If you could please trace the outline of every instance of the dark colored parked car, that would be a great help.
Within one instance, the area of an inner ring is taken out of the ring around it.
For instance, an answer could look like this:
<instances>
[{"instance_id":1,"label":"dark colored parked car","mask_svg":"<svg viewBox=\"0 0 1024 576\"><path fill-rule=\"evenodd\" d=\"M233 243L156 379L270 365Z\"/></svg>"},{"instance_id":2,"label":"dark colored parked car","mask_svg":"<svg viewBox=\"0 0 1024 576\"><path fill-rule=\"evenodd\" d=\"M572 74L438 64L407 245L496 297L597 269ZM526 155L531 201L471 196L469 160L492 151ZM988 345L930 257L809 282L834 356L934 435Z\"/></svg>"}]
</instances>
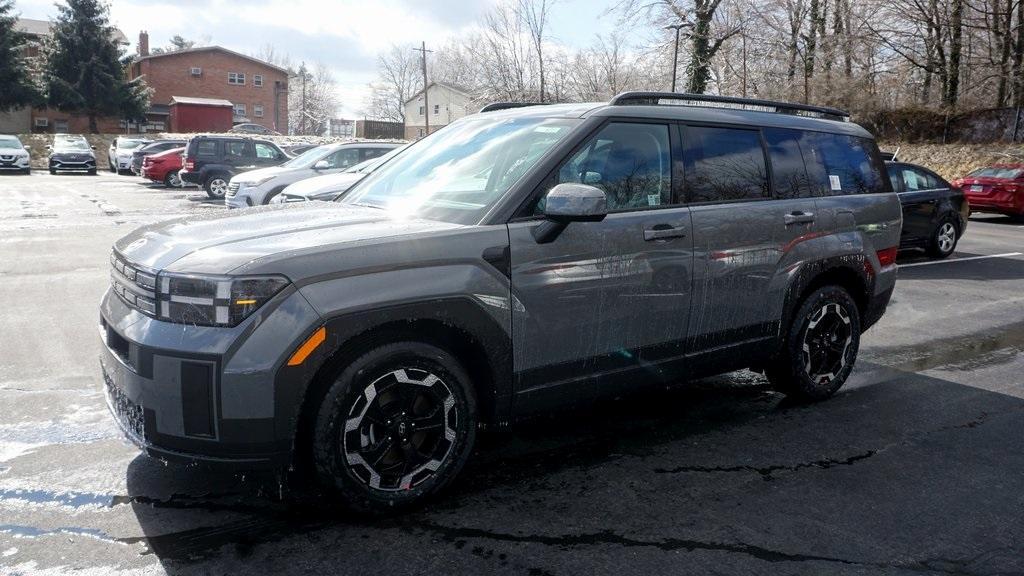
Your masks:
<instances>
[{"instance_id":1,"label":"dark colored parked car","mask_svg":"<svg viewBox=\"0 0 1024 576\"><path fill-rule=\"evenodd\" d=\"M180 147L171 149L155 154L147 155L143 160L141 176L150 180L164 183L165 187L171 188L180 187L181 183L178 173L182 167L182 155L184 148Z\"/></svg>"},{"instance_id":2,"label":"dark colored parked car","mask_svg":"<svg viewBox=\"0 0 1024 576\"><path fill-rule=\"evenodd\" d=\"M979 169L956 181L955 184L962 189L971 206L972 211L1003 214L1020 221L1024 221L1024 164L1001 164Z\"/></svg>"},{"instance_id":3,"label":"dark colored parked car","mask_svg":"<svg viewBox=\"0 0 1024 576\"><path fill-rule=\"evenodd\" d=\"M111 255L112 283L101 303L102 370L109 407L127 436L155 457L246 466L296 466L310 471L349 506L364 510L395 510L419 503L449 484L471 455L478 427L497 427L566 404L743 368L763 370L776 388L802 401L827 399L841 387L853 370L861 334L883 315L895 285L901 211L872 136L840 110L754 100L656 93L625 93L606 104L561 104L511 108L492 105L433 132L365 178L337 202L302 202L182 218L140 228L116 242Z\"/></svg>"},{"instance_id":4,"label":"dark colored parked car","mask_svg":"<svg viewBox=\"0 0 1024 576\"><path fill-rule=\"evenodd\" d=\"M241 123L233 126L230 131L232 133L264 135L280 135L280 133L276 131L256 123Z\"/></svg>"},{"instance_id":5,"label":"dark colored parked car","mask_svg":"<svg viewBox=\"0 0 1024 576\"><path fill-rule=\"evenodd\" d=\"M211 198L224 198L227 192L230 179L237 174L254 169L279 165L291 158L275 144L268 141L239 136L213 136L201 135L190 139L184 152L183 169L178 173L183 182L202 186Z\"/></svg>"},{"instance_id":6,"label":"dark colored parked car","mask_svg":"<svg viewBox=\"0 0 1024 576\"><path fill-rule=\"evenodd\" d=\"M925 167L906 163L888 162L887 168L893 189L898 193L903 211L903 225L900 244L901 249L917 248L924 249L932 258L945 258L953 253L958 241L965 231L971 209L962 191Z\"/></svg>"},{"instance_id":7,"label":"dark colored parked car","mask_svg":"<svg viewBox=\"0 0 1024 576\"><path fill-rule=\"evenodd\" d=\"M55 174L60 171L69 172L85 172L91 175L95 175L97 171L97 163L95 153L95 146L91 146L85 138L80 136L64 136L55 138L48 157L48 167L51 175Z\"/></svg>"},{"instance_id":8,"label":"dark colored parked car","mask_svg":"<svg viewBox=\"0 0 1024 576\"><path fill-rule=\"evenodd\" d=\"M158 140L132 151L131 170L135 175L142 175L141 170L144 156L160 153L168 150L185 146L187 142L186 140Z\"/></svg>"}]
</instances>

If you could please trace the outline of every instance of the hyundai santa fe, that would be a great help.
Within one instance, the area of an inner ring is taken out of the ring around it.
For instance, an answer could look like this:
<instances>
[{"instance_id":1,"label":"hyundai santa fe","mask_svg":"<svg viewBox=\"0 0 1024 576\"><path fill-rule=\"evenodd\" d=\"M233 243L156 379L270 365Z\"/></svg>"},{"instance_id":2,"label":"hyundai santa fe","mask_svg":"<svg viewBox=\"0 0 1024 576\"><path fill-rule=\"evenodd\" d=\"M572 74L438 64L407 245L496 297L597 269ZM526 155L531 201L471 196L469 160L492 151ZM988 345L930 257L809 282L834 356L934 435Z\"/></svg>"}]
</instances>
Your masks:
<instances>
[{"instance_id":1,"label":"hyundai santa fe","mask_svg":"<svg viewBox=\"0 0 1024 576\"><path fill-rule=\"evenodd\" d=\"M109 407L127 436L153 457L250 467L298 467L310 471L346 505L362 511L402 510L437 493L454 478L470 456L478 431L586 399L746 368L762 371L777 389L801 401L823 400L836 392L852 373L862 333L882 316L894 287L902 213L872 136L839 110L774 102L663 93L627 93L601 104L489 105L410 146L335 202L304 202L184 218L142 227L114 243L110 286L101 303L102 370Z\"/></svg>"}]
</instances>

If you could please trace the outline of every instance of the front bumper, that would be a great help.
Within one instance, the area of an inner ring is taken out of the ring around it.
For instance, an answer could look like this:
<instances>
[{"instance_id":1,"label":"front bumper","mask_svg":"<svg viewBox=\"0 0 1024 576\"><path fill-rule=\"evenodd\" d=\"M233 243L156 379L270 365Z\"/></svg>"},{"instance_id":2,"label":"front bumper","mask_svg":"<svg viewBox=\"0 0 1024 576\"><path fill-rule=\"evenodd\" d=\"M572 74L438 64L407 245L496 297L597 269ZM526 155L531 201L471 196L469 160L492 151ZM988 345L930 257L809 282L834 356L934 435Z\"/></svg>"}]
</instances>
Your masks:
<instances>
[{"instance_id":1,"label":"front bumper","mask_svg":"<svg viewBox=\"0 0 1024 576\"><path fill-rule=\"evenodd\" d=\"M295 395L276 393L275 374L310 326L318 325L320 318L297 291L287 290L239 326L227 328L189 326L156 320L129 307L109 289L102 299L99 331L102 342L100 362L108 408L128 438L150 456L172 461L195 462L238 468L269 468L286 466L290 462L297 410L287 399Z\"/></svg>"},{"instance_id":2,"label":"front bumper","mask_svg":"<svg viewBox=\"0 0 1024 576\"><path fill-rule=\"evenodd\" d=\"M30 169L30 158L26 157L6 157L0 156L0 171L25 171Z\"/></svg>"},{"instance_id":3,"label":"front bumper","mask_svg":"<svg viewBox=\"0 0 1024 576\"><path fill-rule=\"evenodd\" d=\"M94 159L83 161L71 161L56 159L51 159L49 162L49 169L59 171L96 171L96 162Z\"/></svg>"},{"instance_id":4,"label":"front bumper","mask_svg":"<svg viewBox=\"0 0 1024 576\"><path fill-rule=\"evenodd\" d=\"M244 208L263 204L263 200L269 190L261 186L249 187L235 183L231 183L225 199L225 203L229 209Z\"/></svg>"}]
</instances>

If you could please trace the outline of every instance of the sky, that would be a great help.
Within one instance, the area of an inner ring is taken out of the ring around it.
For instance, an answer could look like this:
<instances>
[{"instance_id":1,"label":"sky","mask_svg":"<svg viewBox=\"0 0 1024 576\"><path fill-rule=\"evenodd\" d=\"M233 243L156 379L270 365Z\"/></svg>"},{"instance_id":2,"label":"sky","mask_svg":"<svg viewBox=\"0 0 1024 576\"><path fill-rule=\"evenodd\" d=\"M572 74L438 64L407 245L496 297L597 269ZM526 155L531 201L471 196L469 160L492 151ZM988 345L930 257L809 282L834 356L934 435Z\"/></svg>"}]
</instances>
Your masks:
<instances>
[{"instance_id":1,"label":"sky","mask_svg":"<svg viewBox=\"0 0 1024 576\"><path fill-rule=\"evenodd\" d=\"M127 50L134 52L140 30L148 30L151 48L165 46L174 35L223 47L246 54L255 54L267 44L290 56L292 62L323 62L331 69L336 80L342 105L339 117L358 118L368 92L367 84L375 80L377 54L395 44L427 42L429 48L443 46L446 40L470 31L497 0L249 0L243 4L236 0L110 0L111 22L125 33L131 43ZM617 27L617 17L604 12L616 0L556 0L549 22L552 40L571 47L589 46L597 33L607 34ZM53 19L58 13L54 0L15 0L15 11L28 18Z\"/></svg>"}]
</instances>

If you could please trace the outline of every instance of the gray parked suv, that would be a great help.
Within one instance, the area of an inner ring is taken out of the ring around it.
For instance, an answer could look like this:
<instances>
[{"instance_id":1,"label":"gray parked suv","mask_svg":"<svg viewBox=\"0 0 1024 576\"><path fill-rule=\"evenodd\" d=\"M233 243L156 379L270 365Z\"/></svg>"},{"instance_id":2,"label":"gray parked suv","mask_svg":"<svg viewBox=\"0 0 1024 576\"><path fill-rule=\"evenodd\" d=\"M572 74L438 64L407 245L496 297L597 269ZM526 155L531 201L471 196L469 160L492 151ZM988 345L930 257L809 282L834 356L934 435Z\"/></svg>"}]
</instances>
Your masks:
<instances>
[{"instance_id":1,"label":"gray parked suv","mask_svg":"<svg viewBox=\"0 0 1024 576\"><path fill-rule=\"evenodd\" d=\"M853 368L861 334L882 316L894 287L902 211L872 137L838 110L751 100L658 93L626 93L608 103L535 106L492 105L417 142L353 188L341 201L287 204L145 226L116 242L112 255L112 284L101 303L102 367L110 409L128 436L154 457L238 465L307 468L354 509L396 509L420 502L449 483L470 456L478 428L505 426L519 417L588 398L745 368L763 371L779 390L801 400L823 400L841 387Z\"/></svg>"}]
</instances>

